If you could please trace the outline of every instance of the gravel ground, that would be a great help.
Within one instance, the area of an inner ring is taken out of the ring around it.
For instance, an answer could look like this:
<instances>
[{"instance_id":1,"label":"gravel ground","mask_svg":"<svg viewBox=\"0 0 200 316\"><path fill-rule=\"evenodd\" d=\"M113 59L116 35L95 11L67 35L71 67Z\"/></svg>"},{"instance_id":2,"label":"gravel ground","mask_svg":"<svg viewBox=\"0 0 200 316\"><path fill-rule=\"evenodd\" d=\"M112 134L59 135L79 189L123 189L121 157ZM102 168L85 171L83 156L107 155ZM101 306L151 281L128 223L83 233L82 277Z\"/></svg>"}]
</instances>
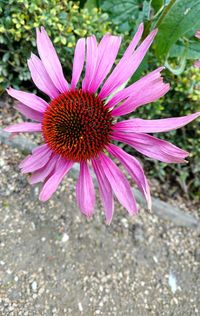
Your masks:
<instances>
[{"instance_id":1,"label":"gravel ground","mask_svg":"<svg viewBox=\"0 0 200 316\"><path fill-rule=\"evenodd\" d=\"M116 203L116 209L113 222L110 227L104 224L103 211L98 198L94 217L89 222L82 216L75 205L73 177L69 176L62 184L52 200L44 204L38 201L39 186L31 187L28 183L26 177L20 174L18 168L19 161L23 158L21 153L3 144L1 148L0 165L2 177L0 187L1 200L0 273L1 286L0 297L0 315L7 316L74 316L78 315L93 316L99 315L114 316L144 316L148 315L167 316L190 316L200 315L200 233L198 229L190 229L178 227L171 222L162 220L156 216L141 209L139 215L135 217L129 217L125 210ZM198 218L198 210L191 203L190 212Z\"/></svg>"},{"instance_id":2,"label":"gravel ground","mask_svg":"<svg viewBox=\"0 0 200 316\"><path fill-rule=\"evenodd\" d=\"M110 227L105 225L103 211L98 199L94 217L89 221L82 216L76 207L74 193L75 181L72 173L62 184L52 200L44 204L38 201L39 186L31 187L28 183L26 177L20 174L18 167L19 162L23 159L23 154L15 149L2 144L0 156L0 165L1 179L0 186L1 204L0 221L1 225L0 240L0 316L74 316L78 315L91 316L101 315L108 316L146 316L150 315L165 316L190 316L200 315L200 228L191 228L177 227L173 222L165 220L140 208L140 214L136 217L129 217L125 210L116 203L114 219ZM176 190L168 185L162 187L154 180L152 190L154 196L159 196L164 200L180 207L195 218L199 218L199 213L196 204L184 200ZM9 103L11 99L7 99L0 103L1 112L0 123L4 126L14 122L21 122L22 118ZM29 134L28 138L33 141L39 141L38 137Z\"/></svg>"}]
</instances>

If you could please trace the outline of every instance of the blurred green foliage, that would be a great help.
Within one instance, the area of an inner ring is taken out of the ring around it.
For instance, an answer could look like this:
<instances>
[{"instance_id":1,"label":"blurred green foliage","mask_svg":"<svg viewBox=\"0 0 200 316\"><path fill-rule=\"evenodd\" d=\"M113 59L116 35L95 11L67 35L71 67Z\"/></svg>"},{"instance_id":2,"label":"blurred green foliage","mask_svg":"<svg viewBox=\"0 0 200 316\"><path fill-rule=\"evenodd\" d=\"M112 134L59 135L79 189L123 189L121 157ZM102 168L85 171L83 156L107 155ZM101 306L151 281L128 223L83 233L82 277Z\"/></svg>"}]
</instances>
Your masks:
<instances>
[{"instance_id":1,"label":"blurred green foliage","mask_svg":"<svg viewBox=\"0 0 200 316\"><path fill-rule=\"evenodd\" d=\"M26 61L30 57L31 51L36 52L35 39L35 28L43 25L52 39L62 63L67 79L70 79L74 48L77 38L95 34L98 39L107 32L117 33L124 37L120 57L125 47L130 41L139 23L144 22L145 27L144 36L148 34L151 29L155 27L159 28L158 34L153 46L130 82L135 81L143 75L163 64L168 68L163 73L166 82L170 82L171 90L164 97L156 102L139 108L136 115L146 119L161 118L184 115L200 110L200 91L198 87L200 83L200 73L199 69L192 67L193 61L200 58L200 41L194 38L195 31L200 28L200 19L193 18L200 12L200 0L104 0L80 0L80 6L78 1L58 0L1 0L0 15L1 22L0 27L0 92L10 85L16 88L26 86L30 90L35 88L31 86L30 76ZM167 133L159 134L163 138L170 141L191 153L190 163L186 165L170 165L145 159L146 168L153 177L157 177L164 183L168 177L171 182L177 181L185 193L200 196L200 127L199 120L196 121L181 129ZM131 151L130 147L125 147L126 151ZM125 117L132 117L135 113Z\"/></svg>"},{"instance_id":2,"label":"blurred green foliage","mask_svg":"<svg viewBox=\"0 0 200 316\"><path fill-rule=\"evenodd\" d=\"M151 23L159 29L155 42L157 58L162 59L163 57L166 58L174 44L179 40L185 38L185 47L187 50L185 55L187 56L188 53L190 53L190 40L195 34L196 30L200 28L200 20L195 17L200 16L200 0L171 0L168 5L164 7L158 19L155 19L155 23ZM199 55L196 57L199 58Z\"/></svg>"},{"instance_id":3,"label":"blurred green foliage","mask_svg":"<svg viewBox=\"0 0 200 316\"><path fill-rule=\"evenodd\" d=\"M0 91L11 85L15 87L20 86L30 79L30 75L28 70L26 61L30 57L31 51L36 52L35 41L35 28L39 26L44 26L53 41L64 68L65 73L69 73L73 57L73 48L78 38L93 34L99 38L108 31L111 31L107 13L101 13L99 9L93 8L90 10L86 8L80 9L77 2L65 0L5 0L1 0L0 13L0 42L1 46L0 53Z\"/></svg>"},{"instance_id":4,"label":"blurred green foliage","mask_svg":"<svg viewBox=\"0 0 200 316\"><path fill-rule=\"evenodd\" d=\"M194 61L200 59L200 41L194 37L196 30L200 29L200 19L195 18L200 15L200 0L127 0L99 0L98 3L104 12L108 12L113 26L117 26L119 31L126 35L125 40L128 44L131 36L136 30L140 22L144 22L145 27L144 36L148 34L151 29L158 27L158 33L154 42L153 46L130 81L131 82L137 80L144 74L152 70L161 65L166 65L166 70L163 74L165 81L170 83L171 87L170 91L162 98L158 101L140 108L134 113L125 117L128 118L134 115L148 119L182 116L195 112L200 111L200 73L199 69L192 67ZM176 181L187 196L191 195L200 198L200 124L199 119L181 129L167 133L161 133L156 136L172 142L190 153L189 164L166 164L146 159L143 160L147 168L153 177L158 177L164 184L167 179L172 182ZM125 150L133 152L128 146L125 146Z\"/></svg>"},{"instance_id":5,"label":"blurred green foliage","mask_svg":"<svg viewBox=\"0 0 200 316\"><path fill-rule=\"evenodd\" d=\"M104 11L109 13L109 15L112 19L113 24L117 26L120 32L130 32L135 24L138 24L140 17L141 13L140 9L141 5L141 1L137 0L125 0L127 1L119 0L105 0L101 2L101 7Z\"/></svg>"},{"instance_id":6,"label":"blurred green foliage","mask_svg":"<svg viewBox=\"0 0 200 316\"><path fill-rule=\"evenodd\" d=\"M189 152L188 164L167 164L155 161L144 159L143 160L146 165L146 168L153 177L157 177L161 182L165 183L167 179L174 184L174 182L178 183L183 192L188 196L199 199L200 197L200 121L198 119L180 129L166 133L158 133L156 136L171 142ZM182 74L177 76L167 70L163 71L164 82L170 82L171 90L162 98L153 103L140 107L134 115L147 119L157 119L162 118L183 116L200 111L200 73L199 69L188 65L187 69ZM130 150L127 147L126 150Z\"/></svg>"}]
</instances>

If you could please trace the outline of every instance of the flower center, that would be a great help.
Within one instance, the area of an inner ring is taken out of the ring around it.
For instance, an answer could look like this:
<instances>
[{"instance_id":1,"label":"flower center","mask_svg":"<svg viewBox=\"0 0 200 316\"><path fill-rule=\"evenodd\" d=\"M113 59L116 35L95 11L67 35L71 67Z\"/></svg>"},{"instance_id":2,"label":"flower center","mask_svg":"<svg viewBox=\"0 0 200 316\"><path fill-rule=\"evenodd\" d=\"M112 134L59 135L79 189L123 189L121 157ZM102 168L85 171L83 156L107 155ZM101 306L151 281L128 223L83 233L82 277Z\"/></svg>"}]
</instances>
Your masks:
<instances>
[{"instance_id":1,"label":"flower center","mask_svg":"<svg viewBox=\"0 0 200 316\"><path fill-rule=\"evenodd\" d=\"M112 126L112 116L101 100L96 96L88 92L84 92L80 89L75 91L67 92L60 95L55 99L51 101L44 114L42 125L43 134L45 141L54 152L69 160L78 161L78 162L86 160L96 156L100 152L101 152L110 141L110 134Z\"/></svg>"}]
</instances>

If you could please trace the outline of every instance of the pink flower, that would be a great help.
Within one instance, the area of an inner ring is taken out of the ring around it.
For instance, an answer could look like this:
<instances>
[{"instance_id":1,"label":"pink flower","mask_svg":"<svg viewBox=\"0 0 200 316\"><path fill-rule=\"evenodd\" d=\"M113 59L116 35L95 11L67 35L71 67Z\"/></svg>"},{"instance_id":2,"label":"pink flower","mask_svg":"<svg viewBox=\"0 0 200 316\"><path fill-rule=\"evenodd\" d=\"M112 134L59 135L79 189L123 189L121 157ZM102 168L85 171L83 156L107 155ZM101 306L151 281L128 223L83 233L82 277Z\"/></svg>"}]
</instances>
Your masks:
<instances>
[{"instance_id":1,"label":"pink flower","mask_svg":"<svg viewBox=\"0 0 200 316\"><path fill-rule=\"evenodd\" d=\"M196 68L200 68L200 60L199 60L195 62L194 65Z\"/></svg>"},{"instance_id":2,"label":"pink flower","mask_svg":"<svg viewBox=\"0 0 200 316\"><path fill-rule=\"evenodd\" d=\"M200 30L198 30L195 35L196 37L200 39Z\"/></svg>"},{"instance_id":3,"label":"pink flower","mask_svg":"<svg viewBox=\"0 0 200 316\"><path fill-rule=\"evenodd\" d=\"M111 222L114 210L113 201L113 193L130 214L137 214L136 202L129 184L126 178L110 157L114 157L124 166L139 188L147 201L148 207L151 208L151 202L149 186L140 162L112 142L118 141L129 145L141 153L151 158L170 163L181 163L188 156L187 152L166 141L157 138L148 134L168 131L179 128L190 122L199 116L200 112L183 117L157 120L145 120L137 118L116 122L119 117L133 112L139 107L156 100L166 94L169 89L169 84L164 83L161 74L163 67L157 69L125 88L119 88L128 81L139 66L153 41L158 30L153 30L139 46L143 30L143 24L141 24L123 56L115 67L114 63L121 43L121 37L106 34L98 44L94 35L78 41L75 49L71 85L66 81L56 52L44 28L37 29L37 47L40 58L33 54L27 62L34 82L39 89L50 97L49 103L33 94L9 88L8 93L20 102L17 108L24 116L38 123L28 122L16 124L6 128L7 132L40 132L43 136L44 144L34 149L31 155L21 162L20 167L23 173L33 173L28 181L32 184L39 182L44 182L39 198L42 202L48 200L53 194L64 177L76 162L80 163L80 172L76 188L77 203L82 213L89 217L93 215L95 202L95 192L90 170L90 166L94 170L99 186L100 196L104 207L107 224ZM77 87L85 63L84 79L81 86Z\"/></svg>"},{"instance_id":4,"label":"pink flower","mask_svg":"<svg viewBox=\"0 0 200 316\"><path fill-rule=\"evenodd\" d=\"M195 67L200 68L200 60L199 60L195 62L194 65ZM195 35L199 40L200 38L200 30L198 30Z\"/></svg>"}]
</instances>

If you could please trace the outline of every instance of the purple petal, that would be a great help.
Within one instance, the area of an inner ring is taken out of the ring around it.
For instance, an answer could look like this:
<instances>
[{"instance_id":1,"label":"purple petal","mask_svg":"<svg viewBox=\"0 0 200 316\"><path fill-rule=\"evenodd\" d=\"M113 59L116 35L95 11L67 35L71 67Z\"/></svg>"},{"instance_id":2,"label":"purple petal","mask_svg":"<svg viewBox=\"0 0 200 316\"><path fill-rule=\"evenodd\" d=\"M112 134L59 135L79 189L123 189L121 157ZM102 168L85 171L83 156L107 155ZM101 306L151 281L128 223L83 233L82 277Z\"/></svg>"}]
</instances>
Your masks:
<instances>
[{"instance_id":1,"label":"purple petal","mask_svg":"<svg viewBox=\"0 0 200 316\"><path fill-rule=\"evenodd\" d=\"M8 132L12 132L12 133L16 132L20 133L21 132L41 132L42 129L41 124L37 123L34 123L24 122L22 123L14 124L9 126L5 128L4 127L4 131Z\"/></svg>"},{"instance_id":2,"label":"purple petal","mask_svg":"<svg viewBox=\"0 0 200 316\"><path fill-rule=\"evenodd\" d=\"M114 211L114 203L112 189L110 184L106 177L103 169L99 160L97 159L93 159L92 161L92 165L97 178L98 183L99 187L100 196L105 212L106 219L106 223L109 224L111 223Z\"/></svg>"},{"instance_id":3,"label":"purple petal","mask_svg":"<svg viewBox=\"0 0 200 316\"><path fill-rule=\"evenodd\" d=\"M147 88L145 89L147 90L142 90L142 93L138 94L137 95L133 94L121 105L113 110L112 111L112 115L115 116L119 116L124 115L130 113L138 108L139 106L147 104L155 101L166 94L169 90L170 88L169 84L166 84L161 81L163 80L159 80Z\"/></svg>"},{"instance_id":4,"label":"purple petal","mask_svg":"<svg viewBox=\"0 0 200 316\"><path fill-rule=\"evenodd\" d=\"M76 195L78 207L79 207L82 213L88 217L91 217L93 213L94 209L95 201L95 191L92 179L87 162L81 162L80 165L80 172L76 187Z\"/></svg>"},{"instance_id":5,"label":"purple petal","mask_svg":"<svg viewBox=\"0 0 200 316\"><path fill-rule=\"evenodd\" d=\"M40 122L42 122L43 115L42 113L32 109L23 104L17 104L15 107L17 110L27 118L30 119Z\"/></svg>"},{"instance_id":6,"label":"purple petal","mask_svg":"<svg viewBox=\"0 0 200 316\"><path fill-rule=\"evenodd\" d=\"M89 88L95 73L96 66L98 55L97 42L95 37L94 35L92 36L87 38L87 42L86 59L86 67L85 76L82 83L82 87L83 91L90 91Z\"/></svg>"},{"instance_id":7,"label":"purple petal","mask_svg":"<svg viewBox=\"0 0 200 316\"><path fill-rule=\"evenodd\" d=\"M112 161L112 160L102 153L99 156L99 161L100 159L101 166L104 171L106 177L110 183L111 187L120 203L127 209L130 214L134 214L137 213L137 208L135 199L132 193L131 188L127 180L124 176L122 172L120 170Z\"/></svg>"},{"instance_id":8,"label":"purple petal","mask_svg":"<svg viewBox=\"0 0 200 316\"><path fill-rule=\"evenodd\" d=\"M131 85L120 91L115 94L111 100L107 103L107 107L112 107L116 105L120 102L133 95L138 96L136 95L141 94L141 91L145 91L147 87L154 85L156 80L156 84L157 83L157 79L163 80L161 78L161 73L160 73L164 68L165 67L160 67L143 77L139 80L135 82Z\"/></svg>"},{"instance_id":9,"label":"purple petal","mask_svg":"<svg viewBox=\"0 0 200 316\"><path fill-rule=\"evenodd\" d=\"M64 77L64 76L61 64L58 57L54 47L47 33L43 27L41 27L41 32L38 28L37 31L37 39L36 39L38 51L39 54L43 64L48 74L55 86L59 91L63 93L67 91L68 91L68 84Z\"/></svg>"},{"instance_id":10,"label":"purple petal","mask_svg":"<svg viewBox=\"0 0 200 316\"><path fill-rule=\"evenodd\" d=\"M129 45L125 52L123 56L123 58L127 58L131 57L131 56L133 53L141 38L143 33L144 27L144 26L142 22L139 26L137 31Z\"/></svg>"},{"instance_id":11,"label":"purple petal","mask_svg":"<svg viewBox=\"0 0 200 316\"><path fill-rule=\"evenodd\" d=\"M73 90L75 89L80 77L81 73L83 69L84 62L85 56L85 39L81 38L82 39L79 39L76 45L74 56L73 67L72 77L71 86L71 90Z\"/></svg>"},{"instance_id":12,"label":"purple petal","mask_svg":"<svg viewBox=\"0 0 200 316\"><path fill-rule=\"evenodd\" d=\"M32 153L35 154L43 153L44 151L44 149L49 149L48 145L47 144L43 144L39 146L38 146L34 148L33 147Z\"/></svg>"},{"instance_id":13,"label":"purple petal","mask_svg":"<svg viewBox=\"0 0 200 316\"><path fill-rule=\"evenodd\" d=\"M26 173L33 172L45 166L51 157L52 151L45 143L44 145L38 146L33 152L32 150L32 155L30 155L23 160L20 164L19 166L22 170L21 169L22 173Z\"/></svg>"},{"instance_id":14,"label":"purple petal","mask_svg":"<svg viewBox=\"0 0 200 316\"><path fill-rule=\"evenodd\" d=\"M40 201L46 202L53 194L57 189L59 185L64 177L68 172L71 168L74 162L68 161L66 159L60 158L57 162L56 168L55 171L51 177L47 180L43 186L39 196Z\"/></svg>"},{"instance_id":15,"label":"purple petal","mask_svg":"<svg viewBox=\"0 0 200 316\"><path fill-rule=\"evenodd\" d=\"M125 152L120 148L112 144L109 144L106 148L110 154L111 154L115 157L122 163L129 173L143 194L147 201L148 207L150 210L151 208L151 199L149 185L141 165L137 159Z\"/></svg>"},{"instance_id":16,"label":"purple petal","mask_svg":"<svg viewBox=\"0 0 200 316\"><path fill-rule=\"evenodd\" d=\"M124 83L131 77L138 67L142 61L149 48L152 43L155 36L157 32L157 30L153 30L143 42L136 50L132 55L125 58L122 57L123 59L121 63L120 61L104 84L100 92L99 97L103 99L107 97L115 90Z\"/></svg>"},{"instance_id":17,"label":"purple petal","mask_svg":"<svg viewBox=\"0 0 200 316\"><path fill-rule=\"evenodd\" d=\"M198 62L197 60L194 64L194 65L196 68L200 68L200 59Z\"/></svg>"},{"instance_id":18,"label":"purple petal","mask_svg":"<svg viewBox=\"0 0 200 316\"><path fill-rule=\"evenodd\" d=\"M42 99L34 94L29 93L22 91L16 90L10 87L7 91L9 95L21 102L32 109L42 113L45 111L48 105L49 104Z\"/></svg>"},{"instance_id":19,"label":"purple petal","mask_svg":"<svg viewBox=\"0 0 200 316\"><path fill-rule=\"evenodd\" d=\"M106 34L102 39L98 46L98 57L94 76L92 81L90 85L90 92L95 93L96 91L99 87L110 71L115 61L121 42L121 37L116 36L112 36L108 34Z\"/></svg>"},{"instance_id":20,"label":"purple petal","mask_svg":"<svg viewBox=\"0 0 200 316\"><path fill-rule=\"evenodd\" d=\"M183 159L189 155L189 153L183 150L168 142L157 138L147 134L128 133L128 134L113 131L113 135L112 136L114 140L119 140L117 141L123 142L129 145L141 153L151 158L165 162L170 163L182 163L186 161Z\"/></svg>"},{"instance_id":21,"label":"purple petal","mask_svg":"<svg viewBox=\"0 0 200 316\"><path fill-rule=\"evenodd\" d=\"M200 116L200 112L198 112L193 114L181 117L176 117L163 119L151 120L145 120L137 118L133 119L125 120L126 121L117 122L113 127L114 130L124 132L148 133L161 132L166 132L168 131L177 129L189 123L195 119Z\"/></svg>"},{"instance_id":22,"label":"purple petal","mask_svg":"<svg viewBox=\"0 0 200 316\"><path fill-rule=\"evenodd\" d=\"M59 94L59 92L53 83L48 74L42 62L35 54L31 54L31 58L28 61L28 66L31 73L31 76L33 81L38 88L39 89L46 94L52 99L56 98Z\"/></svg>"},{"instance_id":23,"label":"purple petal","mask_svg":"<svg viewBox=\"0 0 200 316\"><path fill-rule=\"evenodd\" d=\"M60 156L53 154L50 158L46 165L38 170L34 172L28 180L30 184L34 184L36 183L45 181L46 178L52 173L55 168L57 162Z\"/></svg>"},{"instance_id":24,"label":"purple petal","mask_svg":"<svg viewBox=\"0 0 200 316\"><path fill-rule=\"evenodd\" d=\"M200 30L198 30L195 35L196 37L200 39Z\"/></svg>"}]
</instances>

